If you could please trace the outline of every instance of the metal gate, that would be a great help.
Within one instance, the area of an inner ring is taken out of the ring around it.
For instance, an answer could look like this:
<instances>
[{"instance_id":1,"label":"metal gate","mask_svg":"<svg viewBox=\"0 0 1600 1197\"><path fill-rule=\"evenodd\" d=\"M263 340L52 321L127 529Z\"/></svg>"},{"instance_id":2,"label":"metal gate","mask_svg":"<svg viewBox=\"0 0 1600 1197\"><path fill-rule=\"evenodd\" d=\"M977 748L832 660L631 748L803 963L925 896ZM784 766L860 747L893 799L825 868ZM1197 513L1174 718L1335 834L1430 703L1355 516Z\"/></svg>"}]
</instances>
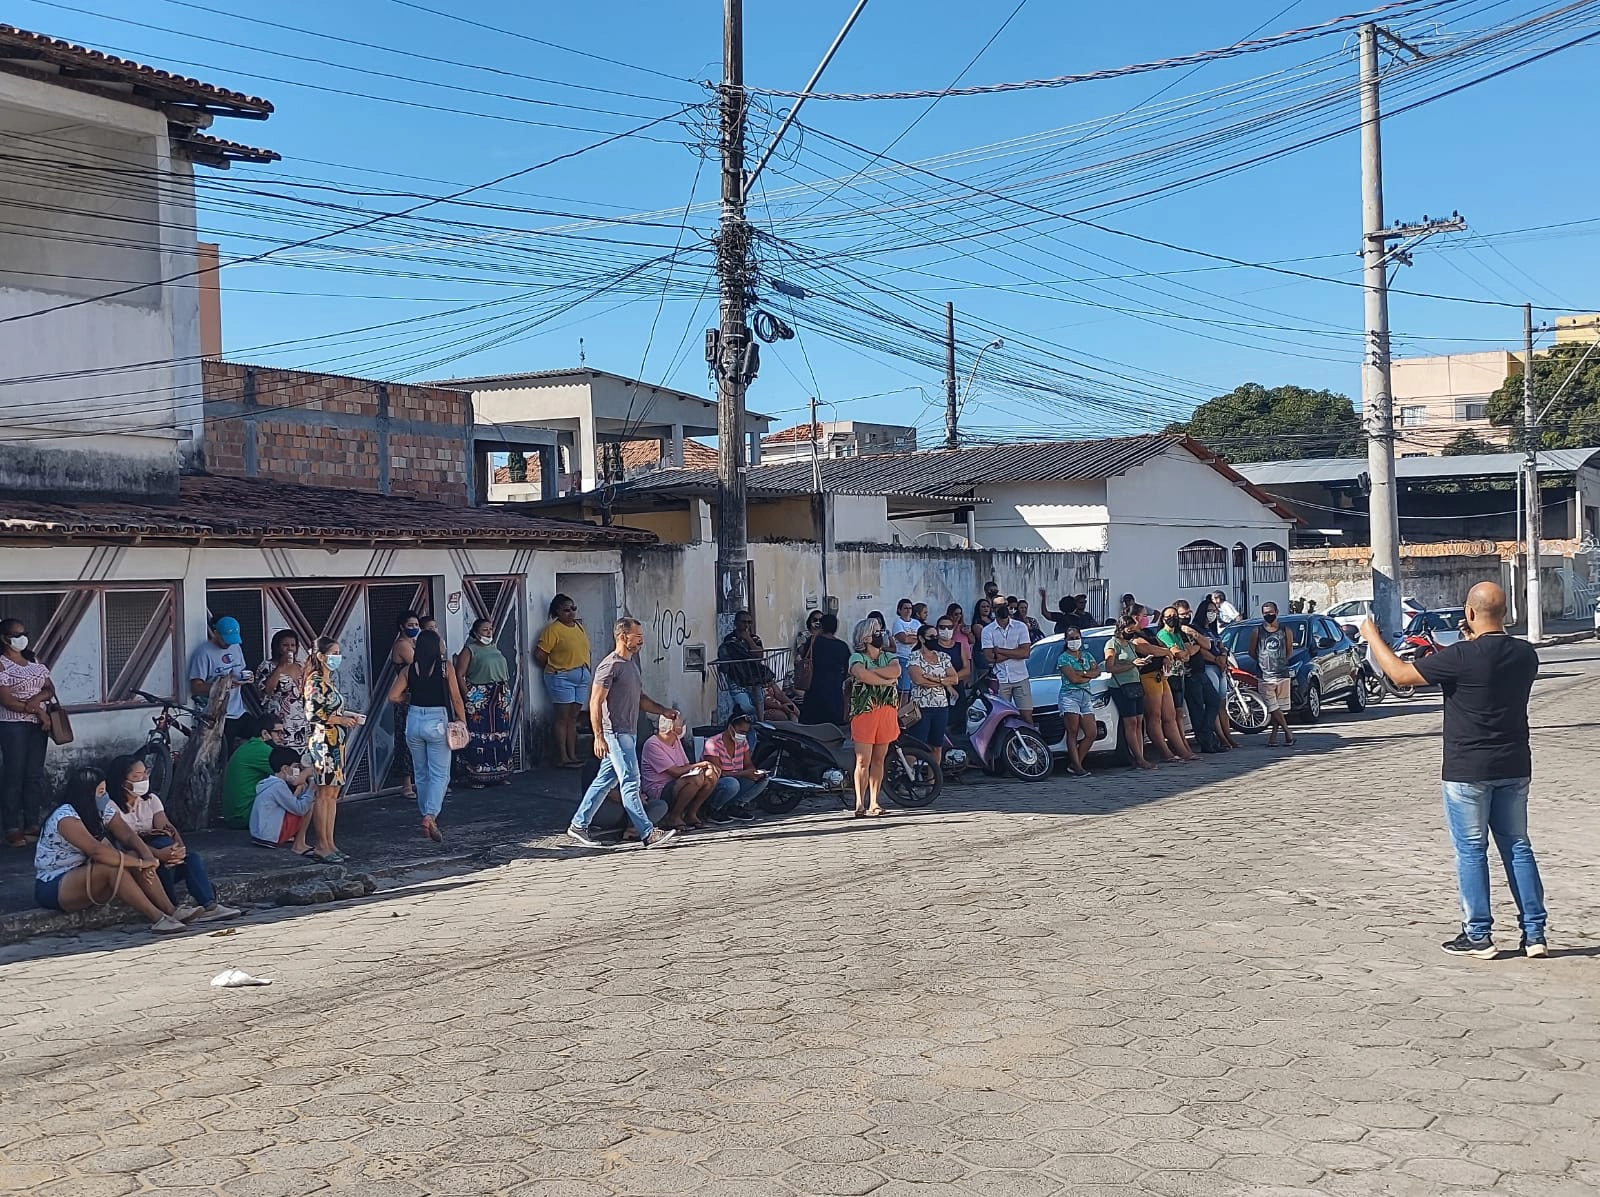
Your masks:
<instances>
[{"instance_id":1,"label":"metal gate","mask_svg":"<svg viewBox=\"0 0 1600 1197\"><path fill-rule=\"evenodd\" d=\"M523 575L479 575L463 577L463 591L471 623L485 618L493 622L496 644L506 659L508 670L508 695L512 717L512 772L523 772L529 767L526 739L527 707L525 692L528 659L525 654L525 603L523 598L525 579Z\"/></svg>"},{"instance_id":2,"label":"metal gate","mask_svg":"<svg viewBox=\"0 0 1600 1197\"><path fill-rule=\"evenodd\" d=\"M427 614L431 591L429 579L405 579L299 582L219 582L207 587L207 604L211 616L230 615L239 621L249 667L264 660L272 637L280 628L294 631L305 653L314 647L319 636L338 639L345 659L338 679L349 710L365 712L368 721L351 733L345 748L346 797L370 796L387 788L395 756L394 712L387 695L396 669L389 660L399 614L408 609Z\"/></svg>"}]
</instances>

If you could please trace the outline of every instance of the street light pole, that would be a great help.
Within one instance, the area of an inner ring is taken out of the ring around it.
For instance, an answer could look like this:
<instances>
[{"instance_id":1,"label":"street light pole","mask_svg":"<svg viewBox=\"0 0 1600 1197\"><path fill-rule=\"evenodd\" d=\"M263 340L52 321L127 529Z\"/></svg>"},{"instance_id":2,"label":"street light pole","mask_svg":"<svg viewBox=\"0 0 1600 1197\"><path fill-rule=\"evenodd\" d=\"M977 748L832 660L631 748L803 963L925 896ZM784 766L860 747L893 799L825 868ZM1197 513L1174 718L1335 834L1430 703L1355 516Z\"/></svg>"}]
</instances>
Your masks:
<instances>
[{"instance_id":1,"label":"street light pole","mask_svg":"<svg viewBox=\"0 0 1600 1197\"><path fill-rule=\"evenodd\" d=\"M1527 544L1526 579L1527 637L1535 645L1543 639L1542 590L1539 565L1542 531L1542 501L1539 490L1538 457L1538 418L1535 407L1532 306L1524 304L1524 366L1523 375L1524 431L1527 458L1525 467Z\"/></svg>"}]
</instances>

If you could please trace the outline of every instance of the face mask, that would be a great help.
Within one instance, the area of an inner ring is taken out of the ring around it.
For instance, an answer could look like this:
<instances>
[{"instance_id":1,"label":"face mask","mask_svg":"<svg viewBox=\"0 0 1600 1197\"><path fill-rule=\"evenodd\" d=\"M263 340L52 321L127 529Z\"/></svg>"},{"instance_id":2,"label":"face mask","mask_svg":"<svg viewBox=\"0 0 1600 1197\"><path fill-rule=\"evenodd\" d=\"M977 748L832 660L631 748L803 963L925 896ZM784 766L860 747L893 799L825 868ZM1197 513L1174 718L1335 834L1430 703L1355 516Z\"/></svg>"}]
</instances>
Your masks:
<instances>
[{"instance_id":1,"label":"face mask","mask_svg":"<svg viewBox=\"0 0 1600 1197\"><path fill-rule=\"evenodd\" d=\"M343 659L342 654L338 653L332 653L325 658L328 669L336 671L341 667Z\"/></svg>"},{"instance_id":2,"label":"face mask","mask_svg":"<svg viewBox=\"0 0 1600 1197\"><path fill-rule=\"evenodd\" d=\"M953 640L954 630L949 628L942 628L938 630L938 639L941 641L948 641Z\"/></svg>"},{"instance_id":3,"label":"face mask","mask_svg":"<svg viewBox=\"0 0 1600 1197\"><path fill-rule=\"evenodd\" d=\"M927 637L922 639L922 643L925 648L935 648L938 643L938 637Z\"/></svg>"},{"instance_id":4,"label":"face mask","mask_svg":"<svg viewBox=\"0 0 1600 1197\"><path fill-rule=\"evenodd\" d=\"M1175 629L1179 627L1180 623L1178 617L1174 616L1172 617L1166 617L1164 621L1166 627L1170 629Z\"/></svg>"},{"instance_id":5,"label":"face mask","mask_svg":"<svg viewBox=\"0 0 1600 1197\"><path fill-rule=\"evenodd\" d=\"M148 779L136 782L130 783L127 788L130 793L136 796L143 796L148 793L150 786Z\"/></svg>"},{"instance_id":6,"label":"face mask","mask_svg":"<svg viewBox=\"0 0 1600 1197\"><path fill-rule=\"evenodd\" d=\"M417 638L420 634L421 628L411 628L407 627L404 631L405 636L412 639Z\"/></svg>"},{"instance_id":7,"label":"face mask","mask_svg":"<svg viewBox=\"0 0 1600 1197\"><path fill-rule=\"evenodd\" d=\"M1264 613L1262 617L1265 624L1269 625L1276 624L1278 617L1276 613Z\"/></svg>"},{"instance_id":8,"label":"face mask","mask_svg":"<svg viewBox=\"0 0 1600 1197\"><path fill-rule=\"evenodd\" d=\"M735 745L743 745L747 743L748 736L743 733L735 733L734 738Z\"/></svg>"},{"instance_id":9,"label":"face mask","mask_svg":"<svg viewBox=\"0 0 1600 1197\"><path fill-rule=\"evenodd\" d=\"M1066 646L1069 651L1078 652L1082 646L1082 640L1066 640Z\"/></svg>"},{"instance_id":10,"label":"face mask","mask_svg":"<svg viewBox=\"0 0 1600 1197\"><path fill-rule=\"evenodd\" d=\"M1003 607L996 607L993 611L994 618L1000 621L1004 621L1008 620L1011 614L1009 608Z\"/></svg>"},{"instance_id":11,"label":"face mask","mask_svg":"<svg viewBox=\"0 0 1600 1197\"><path fill-rule=\"evenodd\" d=\"M879 632L874 632L868 641L871 648L880 649L884 646L885 639L884 635Z\"/></svg>"},{"instance_id":12,"label":"face mask","mask_svg":"<svg viewBox=\"0 0 1600 1197\"><path fill-rule=\"evenodd\" d=\"M487 635L481 635L477 638L480 643L484 645L489 645L494 642L494 638L492 634Z\"/></svg>"},{"instance_id":13,"label":"face mask","mask_svg":"<svg viewBox=\"0 0 1600 1197\"><path fill-rule=\"evenodd\" d=\"M19 635L9 639L8 643L16 651L20 653L26 650L29 644L29 638L25 635Z\"/></svg>"}]
</instances>

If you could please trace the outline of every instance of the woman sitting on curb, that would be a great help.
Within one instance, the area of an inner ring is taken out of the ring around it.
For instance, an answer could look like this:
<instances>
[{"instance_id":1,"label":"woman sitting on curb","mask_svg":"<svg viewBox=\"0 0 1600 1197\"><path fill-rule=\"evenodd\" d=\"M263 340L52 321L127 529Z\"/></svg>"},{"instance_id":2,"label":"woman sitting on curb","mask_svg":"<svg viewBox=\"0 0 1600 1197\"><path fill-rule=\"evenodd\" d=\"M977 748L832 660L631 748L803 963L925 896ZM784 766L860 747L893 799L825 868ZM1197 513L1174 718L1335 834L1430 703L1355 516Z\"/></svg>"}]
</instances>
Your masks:
<instances>
[{"instance_id":1,"label":"woman sitting on curb","mask_svg":"<svg viewBox=\"0 0 1600 1197\"><path fill-rule=\"evenodd\" d=\"M202 908L193 921L206 922L236 917L243 912L218 901L201 858L188 850L178 830L165 815L164 806L159 796L149 792L148 770L142 760L130 756L119 758L112 763L109 781L111 797L125 823L144 843L158 862L157 877L169 901L176 904L176 881L183 880L191 900Z\"/></svg>"},{"instance_id":2,"label":"woman sitting on curb","mask_svg":"<svg viewBox=\"0 0 1600 1197\"><path fill-rule=\"evenodd\" d=\"M76 912L119 899L150 921L151 932L162 934L184 932L186 921L199 913L198 906L173 907L155 874L159 863L123 819L107 794L106 779L95 769L77 768L70 773L65 791L67 800L50 814L42 826L35 853L35 901L42 909ZM121 845L120 849L106 839L108 833Z\"/></svg>"}]
</instances>

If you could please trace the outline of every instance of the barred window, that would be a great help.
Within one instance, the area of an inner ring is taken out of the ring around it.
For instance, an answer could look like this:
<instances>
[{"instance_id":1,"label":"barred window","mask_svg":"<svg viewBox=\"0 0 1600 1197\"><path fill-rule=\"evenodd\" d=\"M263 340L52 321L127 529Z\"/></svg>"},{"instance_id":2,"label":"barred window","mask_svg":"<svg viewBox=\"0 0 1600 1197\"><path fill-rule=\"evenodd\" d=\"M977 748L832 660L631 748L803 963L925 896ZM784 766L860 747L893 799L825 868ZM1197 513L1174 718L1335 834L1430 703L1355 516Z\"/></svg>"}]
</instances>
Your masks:
<instances>
[{"instance_id":1,"label":"barred window","mask_svg":"<svg viewBox=\"0 0 1600 1197\"><path fill-rule=\"evenodd\" d=\"M1210 541L1195 541L1179 549L1177 555L1180 588L1218 587L1227 585L1227 552L1222 546Z\"/></svg>"},{"instance_id":2,"label":"barred window","mask_svg":"<svg viewBox=\"0 0 1600 1197\"><path fill-rule=\"evenodd\" d=\"M1268 543L1255 546L1252 555L1252 573L1254 581L1260 583L1286 582L1288 578L1287 556L1284 548L1275 544Z\"/></svg>"},{"instance_id":3,"label":"barred window","mask_svg":"<svg viewBox=\"0 0 1600 1197\"><path fill-rule=\"evenodd\" d=\"M112 687L133 658L148 631L155 633L151 626L157 613L170 597L170 590L114 590L105 592L103 616L104 648L104 674L108 688ZM142 684L142 676L134 684Z\"/></svg>"}]
</instances>

